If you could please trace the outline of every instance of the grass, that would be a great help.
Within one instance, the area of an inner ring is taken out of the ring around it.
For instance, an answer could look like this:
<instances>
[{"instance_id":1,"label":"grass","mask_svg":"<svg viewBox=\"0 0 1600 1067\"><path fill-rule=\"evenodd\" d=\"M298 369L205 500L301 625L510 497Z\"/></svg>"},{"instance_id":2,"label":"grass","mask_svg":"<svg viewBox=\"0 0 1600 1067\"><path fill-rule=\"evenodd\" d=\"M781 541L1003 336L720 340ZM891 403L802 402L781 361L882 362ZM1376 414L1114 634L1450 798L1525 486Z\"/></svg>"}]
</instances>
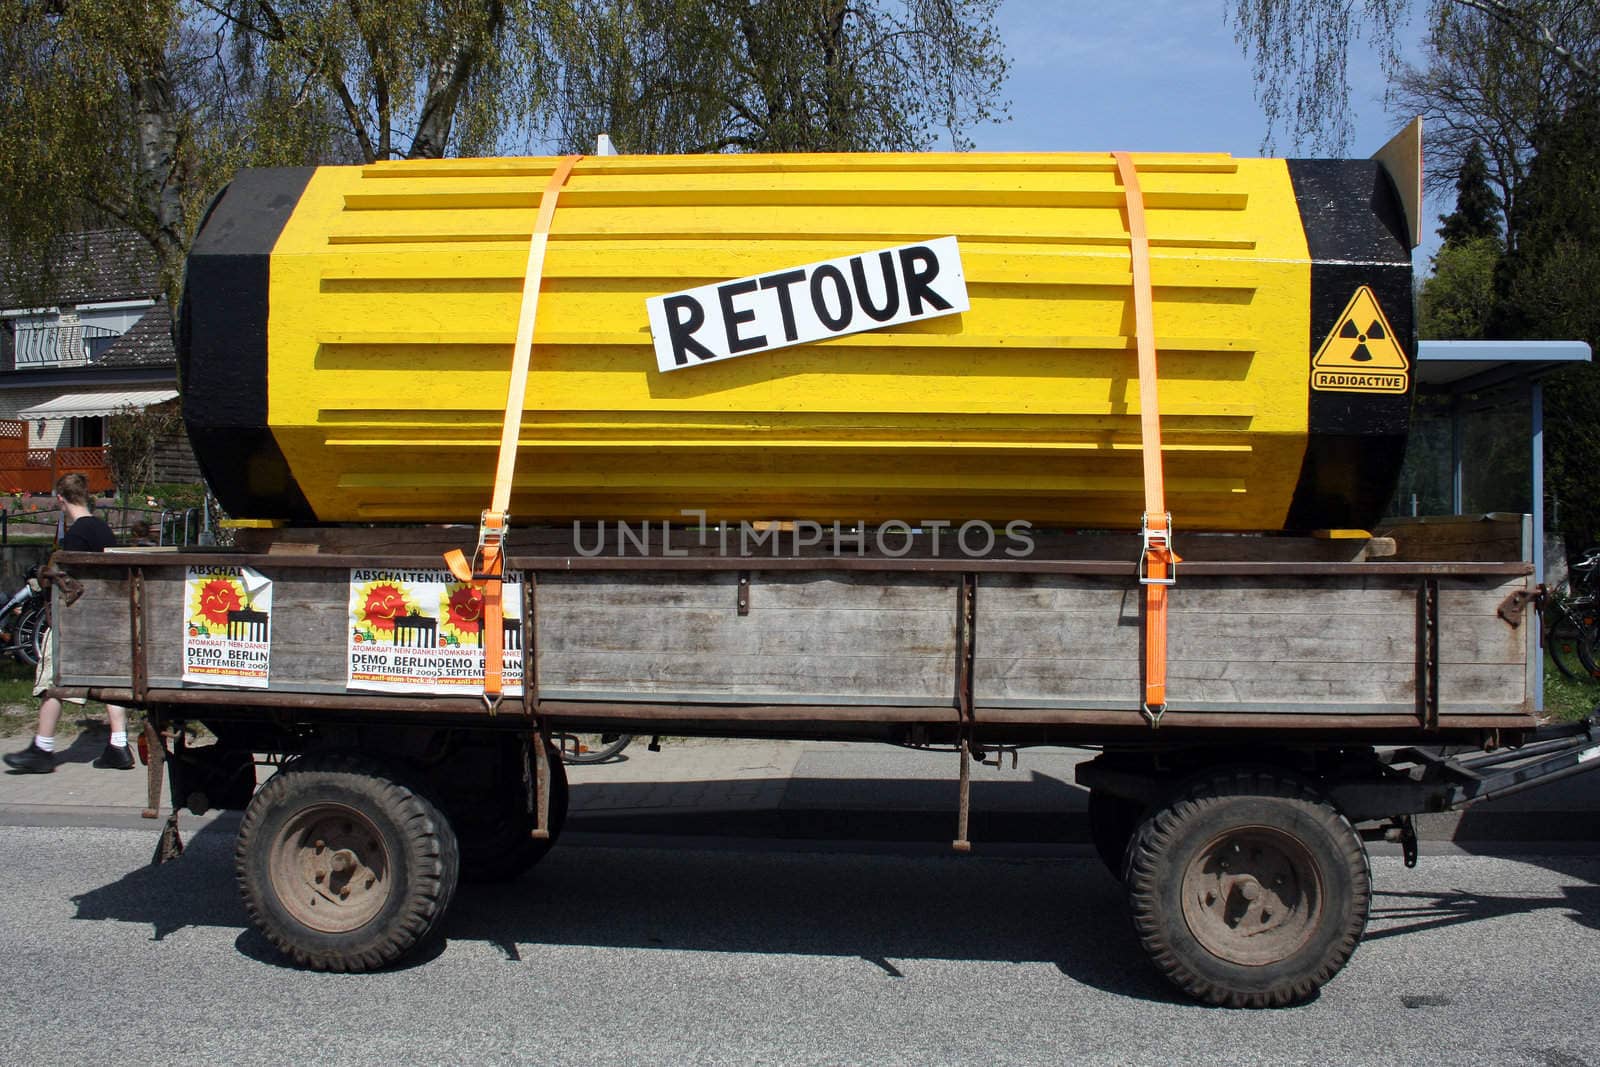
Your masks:
<instances>
[{"instance_id":1,"label":"grass","mask_svg":"<svg viewBox=\"0 0 1600 1067\"><path fill-rule=\"evenodd\" d=\"M31 730L35 724L37 711L37 701L32 697L33 669L8 656L0 660L0 736L9 736Z\"/></svg>"},{"instance_id":2,"label":"grass","mask_svg":"<svg viewBox=\"0 0 1600 1067\"><path fill-rule=\"evenodd\" d=\"M1552 719L1565 722L1580 720L1596 710L1596 706L1600 704L1600 679L1569 679L1562 675L1546 653L1545 660L1545 714Z\"/></svg>"},{"instance_id":3,"label":"grass","mask_svg":"<svg viewBox=\"0 0 1600 1067\"><path fill-rule=\"evenodd\" d=\"M31 735L37 724L38 701L32 694L35 668L21 663L11 656L0 658L0 737L7 738ZM86 729L105 729L106 717L103 703L90 702L81 706L67 704L57 728L57 737L67 742ZM130 731L139 728L140 713L131 712Z\"/></svg>"}]
</instances>

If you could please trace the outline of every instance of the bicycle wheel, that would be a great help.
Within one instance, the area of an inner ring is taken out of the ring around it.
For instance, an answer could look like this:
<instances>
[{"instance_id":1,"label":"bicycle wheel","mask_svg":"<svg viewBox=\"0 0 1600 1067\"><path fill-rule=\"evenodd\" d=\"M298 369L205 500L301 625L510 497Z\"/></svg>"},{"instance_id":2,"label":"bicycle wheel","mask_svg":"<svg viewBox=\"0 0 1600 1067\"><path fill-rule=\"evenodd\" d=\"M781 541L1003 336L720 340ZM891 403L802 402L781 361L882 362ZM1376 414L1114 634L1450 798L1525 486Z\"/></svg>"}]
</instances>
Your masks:
<instances>
[{"instance_id":1,"label":"bicycle wheel","mask_svg":"<svg viewBox=\"0 0 1600 1067\"><path fill-rule=\"evenodd\" d=\"M31 666L36 666L41 656L44 638L50 626L49 605L42 602L25 609L14 638L16 653L19 660Z\"/></svg>"},{"instance_id":2,"label":"bicycle wheel","mask_svg":"<svg viewBox=\"0 0 1600 1067\"><path fill-rule=\"evenodd\" d=\"M616 757L633 741L633 735L614 733L563 733L556 736L562 761L569 764L592 764L604 762Z\"/></svg>"},{"instance_id":3,"label":"bicycle wheel","mask_svg":"<svg viewBox=\"0 0 1600 1067\"><path fill-rule=\"evenodd\" d=\"M1588 678L1600 681L1600 605L1591 598L1582 602L1569 604L1569 615L1576 623L1577 633L1574 643L1578 659Z\"/></svg>"},{"instance_id":4,"label":"bicycle wheel","mask_svg":"<svg viewBox=\"0 0 1600 1067\"><path fill-rule=\"evenodd\" d=\"M1600 670L1596 670L1595 633L1594 629L1595 613L1592 608L1587 612L1575 610L1570 601L1559 599L1551 604L1544 617L1544 635L1545 647L1560 674L1568 679L1585 680L1600 678Z\"/></svg>"}]
</instances>

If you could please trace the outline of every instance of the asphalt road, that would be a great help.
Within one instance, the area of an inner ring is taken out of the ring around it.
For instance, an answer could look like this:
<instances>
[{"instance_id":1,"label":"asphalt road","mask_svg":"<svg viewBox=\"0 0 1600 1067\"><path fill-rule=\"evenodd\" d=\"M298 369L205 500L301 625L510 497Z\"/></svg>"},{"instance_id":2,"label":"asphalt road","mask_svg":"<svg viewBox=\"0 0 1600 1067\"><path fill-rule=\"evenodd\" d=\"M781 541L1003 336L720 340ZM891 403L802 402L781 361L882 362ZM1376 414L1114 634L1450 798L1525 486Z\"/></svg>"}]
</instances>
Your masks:
<instances>
[{"instance_id":1,"label":"asphalt road","mask_svg":"<svg viewBox=\"0 0 1600 1067\"><path fill-rule=\"evenodd\" d=\"M1374 859L1378 892L1367 942L1317 1001L1296 1009L1249 1013L1203 1008L1175 997L1145 962L1124 920L1118 888L1093 859L722 847L623 847L566 841L531 875L509 887L464 887L446 924L447 943L412 966L370 976L317 975L286 968L247 923L232 882L230 828L221 823L194 835L181 861L151 868L152 830L0 827L0 1058L12 1063L380 1063L384 1062L711 1063L1520 1064L1600 1067L1600 857L1426 857L1415 872L1389 856Z\"/></svg>"}]
</instances>

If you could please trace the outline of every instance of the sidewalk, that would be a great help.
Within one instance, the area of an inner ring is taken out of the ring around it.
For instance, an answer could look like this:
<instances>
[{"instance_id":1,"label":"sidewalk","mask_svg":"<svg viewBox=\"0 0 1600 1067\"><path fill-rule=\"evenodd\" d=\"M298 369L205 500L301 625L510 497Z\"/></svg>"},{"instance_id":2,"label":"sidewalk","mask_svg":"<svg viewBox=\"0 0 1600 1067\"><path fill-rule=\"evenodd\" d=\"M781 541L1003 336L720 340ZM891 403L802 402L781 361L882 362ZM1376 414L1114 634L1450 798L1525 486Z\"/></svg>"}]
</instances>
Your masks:
<instances>
[{"instance_id":1,"label":"sidewalk","mask_svg":"<svg viewBox=\"0 0 1600 1067\"><path fill-rule=\"evenodd\" d=\"M914 751L885 745L789 741L670 740L652 754L641 737L617 760L601 765L568 767L572 804L566 828L570 832L861 841L949 842L956 832L958 758L954 753ZM1016 770L1007 756L1002 767L974 764L970 836L975 843L1087 844L1086 792L1074 783L1074 767L1094 754L1078 748L1024 749ZM0 773L0 825L93 825L158 827L160 823L140 819L146 796L146 771L97 770L90 764L104 744L104 734L87 730L60 754L55 774ZM1424 840L1517 845L1600 842L1600 771L1465 812L1418 817ZM182 825L191 829L219 815L200 818L185 814ZM26 736L5 740L6 751L24 746Z\"/></svg>"}]
</instances>

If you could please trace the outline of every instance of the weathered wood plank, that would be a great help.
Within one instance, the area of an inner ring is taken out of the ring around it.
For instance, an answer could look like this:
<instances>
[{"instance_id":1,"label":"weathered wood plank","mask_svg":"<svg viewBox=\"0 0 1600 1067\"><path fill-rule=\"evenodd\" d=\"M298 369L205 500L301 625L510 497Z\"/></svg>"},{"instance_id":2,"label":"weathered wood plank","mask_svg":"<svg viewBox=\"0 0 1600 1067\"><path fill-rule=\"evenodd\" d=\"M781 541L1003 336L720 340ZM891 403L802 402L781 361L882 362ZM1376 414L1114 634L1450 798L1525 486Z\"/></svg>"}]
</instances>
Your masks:
<instances>
[{"instance_id":1,"label":"weathered wood plank","mask_svg":"<svg viewBox=\"0 0 1600 1067\"><path fill-rule=\"evenodd\" d=\"M812 701L947 704L954 696L956 575L755 571L747 616L737 614L737 573L567 572L541 576L538 589L540 678L548 694L574 699ZM1174 591L1168 681L1174 705L1205 704L1342 713L1353 707L1403 709L1415 701L1416 578L1365 575L1317 578L1193 578ZM984 575L978 586L975 685L979 705L1119 706L1138 702L1141 657L1141 593L1127 581L1083 576ZM1440 579L1440 695L1443 710L1516 711L1527 698L1527 628L1513 628L1495 614L1499 603L1525 579ZM281 692L314 692L342 688L346 675L348 571L300 567L284 556L257 565L274 583L272 685ZM126 567L84 569L84 596L75 606L58 606L62 684L101 684L129 675ZM175 679L182 673L183 567L147 564L151 680Z\"/></svg>"},{"instance_id":2,"label":"weathered wood plank","mask_svg":"<svg viewBox=\"0 0 1600 1067\"><path fill-rule=\"evenodd\" d=\"M1375 533L1395 540L1396 549L1392 559L1397 562L1426 562L1459 561L1486 562L1517 561L1523 559L1523 516L1515 514L1493 513L1473 516L1432 516L1415 519L1393 519L1383 524Z\"/></svg>"}]
</instances>

